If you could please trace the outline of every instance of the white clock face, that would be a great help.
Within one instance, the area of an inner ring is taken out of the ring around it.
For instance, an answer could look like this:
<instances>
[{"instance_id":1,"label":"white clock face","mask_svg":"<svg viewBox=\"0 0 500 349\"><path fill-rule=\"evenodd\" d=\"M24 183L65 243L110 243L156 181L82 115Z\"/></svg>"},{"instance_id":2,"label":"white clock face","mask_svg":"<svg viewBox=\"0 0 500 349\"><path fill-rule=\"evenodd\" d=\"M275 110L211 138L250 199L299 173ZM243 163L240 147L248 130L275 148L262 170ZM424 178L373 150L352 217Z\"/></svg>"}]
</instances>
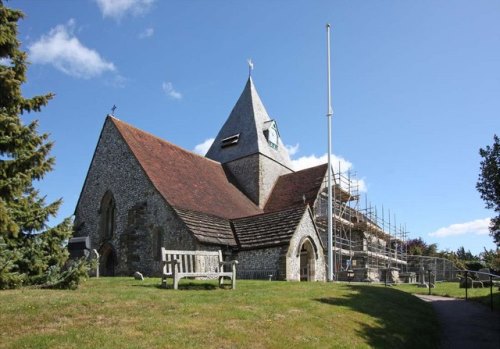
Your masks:
<instances>
[{"instance_id":1,"label":"white clock face","mask_svg":"<svg viewBox=\"0 0 500 349\"><path fill-rule=\"evenodd\" d=\"M279 137L276 125L274 121L273 124L268 128L268 132L267 137L268 143L272 148L277 149L278 147L278 141Z\"/></svg>"},{"instance_id":2,"label":"white clock face","mask_svg":"<svg viewBox=\"0 0 500 349\"><path fill-rule=\"evenodd\" d=\"M275 127L271 127L269 130L269 142L274 143L272 144L277 145L278 143L278 136L277 131L273 128Z\"/></svg>"}]
</instances>

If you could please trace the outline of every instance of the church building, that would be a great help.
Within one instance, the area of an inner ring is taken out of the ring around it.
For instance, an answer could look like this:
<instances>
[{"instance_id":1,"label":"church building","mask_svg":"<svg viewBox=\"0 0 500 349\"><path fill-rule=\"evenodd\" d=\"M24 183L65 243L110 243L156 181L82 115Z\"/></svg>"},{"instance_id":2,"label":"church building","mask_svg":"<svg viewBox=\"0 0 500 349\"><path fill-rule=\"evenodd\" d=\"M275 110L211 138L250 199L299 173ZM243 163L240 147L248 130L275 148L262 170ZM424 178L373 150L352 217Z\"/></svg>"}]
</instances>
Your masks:
<instances>
[{"instance_id":1,"label":"church building","mask_svg":"<svg viewBox=\"0 0 500 349\"><path fill-rule=\"evenodd\" d=\"M161 247L172 250L222 250L226 260L239 260L237 271L239 278L269 278L293 281L324 281L326 276L325 239L316 222L315 207L325 189L326 164L295 172L281 138L276 120L270 118L256 90L253 80L250 76L242 93L204 158L111 116L106 117L75 211L75 236L90 236L91 248L100 252L100 275L131 275L137 270L148 276L159 275L161 268L160 253Z\"/></svg>"}]
</instances>

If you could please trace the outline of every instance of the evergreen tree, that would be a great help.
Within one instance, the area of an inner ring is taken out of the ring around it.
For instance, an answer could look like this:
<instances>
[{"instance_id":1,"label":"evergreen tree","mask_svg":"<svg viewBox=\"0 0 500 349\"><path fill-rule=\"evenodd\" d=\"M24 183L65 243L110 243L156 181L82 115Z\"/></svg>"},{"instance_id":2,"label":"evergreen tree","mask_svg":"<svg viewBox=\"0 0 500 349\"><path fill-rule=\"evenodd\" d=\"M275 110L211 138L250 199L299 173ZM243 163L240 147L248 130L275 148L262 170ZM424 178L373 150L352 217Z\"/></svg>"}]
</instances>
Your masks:
<instances>
[{"instance_id":1,"label":"evergreen tree","mask_svg":"<svg viewBox=\"0 0 500 349\"><path fill-rule=\"evenodd\" d=\"M24 125L21 116L26 113L39 112L54 95L50 94L28 98L22 97L21 85L26 82L27 56L20 48L20 43L17 37L17 22L24 17L22 12L5 7L2 0L0 0L0 289L33 284L47 284L49 274L53 281L64 274L62 270L68 258L68 254L62 243L72 235L72 224L68 218L54 228L48 229L46 223L49 217L55 215L62 201L58 200L52 203L46 204L44 199L33 186L33 181L42 179L53 167L54 158L49 156L53 143L48 140L48 134L37 134L37 120Z\"/></svg>"},{"instance_id":2,"label":"evergreen tree","mask_svg":"<svg viewBox=\"0 0 500 349\"><path fill-rule=\"evenodd\" d=\"M494 142L491 148L488 144L485 149L481 148L479 152L482 158L480 165L480 175L476 187L486 204L486 208L493 209L497 216L491 219L490 228L490 232L493 237L496 244L500 247L500 141L498 136L494 134Z\"/></svg>"}]
</instances>

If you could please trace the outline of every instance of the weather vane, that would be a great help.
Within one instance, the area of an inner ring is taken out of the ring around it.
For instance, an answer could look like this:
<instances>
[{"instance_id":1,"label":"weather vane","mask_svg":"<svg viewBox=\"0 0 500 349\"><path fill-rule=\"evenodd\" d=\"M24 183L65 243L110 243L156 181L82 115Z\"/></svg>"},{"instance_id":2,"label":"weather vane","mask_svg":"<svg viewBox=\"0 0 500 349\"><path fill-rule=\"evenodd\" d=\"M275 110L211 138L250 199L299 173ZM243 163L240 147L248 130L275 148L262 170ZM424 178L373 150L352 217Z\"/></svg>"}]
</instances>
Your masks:
<instances>
[{"instance_id":1,"label":"weather vane","mask_svg":"<svg viewBox=\"0 0 500 349\"><path fill-rule=\"evenodd\" d=\"M114 116L114 113L117 108L116 105L113 105L113 107L111 109L112 112L111 115Z\"/></svg>"},{"instance_id":2,"label":"weather vane","mask_svg":"<svg viewBox=\"0 0 500 349\"><path fill-rule=\"evenodd\" d=\"M249 77L251 77L252 70L254 69L254 65L251 59L251 58L247 60L249 68Z\"/></svg>"}]
</instances>

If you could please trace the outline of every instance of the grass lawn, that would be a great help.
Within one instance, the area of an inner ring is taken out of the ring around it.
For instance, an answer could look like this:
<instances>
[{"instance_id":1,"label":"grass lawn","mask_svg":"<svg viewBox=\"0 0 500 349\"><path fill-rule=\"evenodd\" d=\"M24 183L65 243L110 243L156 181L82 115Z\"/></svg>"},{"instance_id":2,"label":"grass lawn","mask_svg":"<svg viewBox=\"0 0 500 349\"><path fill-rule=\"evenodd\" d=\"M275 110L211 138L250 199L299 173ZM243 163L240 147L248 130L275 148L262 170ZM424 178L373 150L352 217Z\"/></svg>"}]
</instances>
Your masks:
<instances>
[{"instance_id":1,"label":"grass lawn","mask_svg":"<svg viewBox=\"0 0 500 349\"><path fill-rule=\"evenodd\" d=\"M458 298L465 298L465 288L459 288L459 283L458 282L446 282L436 283L436 287L431 290L431 294L440 296ZM485 288L480 288L468 289L468 299L482 303L489 307L490 307L490 286ZM395 287L401 290L411 293L418 294L428 294L428 288L420 288L416 285L402 284ZM500 311L500 292L497 286L493 288L493 308L498 311Z\"/></svg>"},{"instance_id":2,"label":"grass lawn","mask_svg":"<svg viewBox=\"0 0 500 349\"><path fill-rule=\"evenodd\" d=\"M431 348L439 346L439 327L430 304L396 288L358 284L330 283L299 283L238 280L236 290L217 288L215 282L181 280L179 291L158 288L159 278L137 281L130 278L101 278L88 280L77 291L45 290L13 290L0 292L0 348L151 348L155 347L190 348L345 348Z\"/></svg>"}]
</instances>

